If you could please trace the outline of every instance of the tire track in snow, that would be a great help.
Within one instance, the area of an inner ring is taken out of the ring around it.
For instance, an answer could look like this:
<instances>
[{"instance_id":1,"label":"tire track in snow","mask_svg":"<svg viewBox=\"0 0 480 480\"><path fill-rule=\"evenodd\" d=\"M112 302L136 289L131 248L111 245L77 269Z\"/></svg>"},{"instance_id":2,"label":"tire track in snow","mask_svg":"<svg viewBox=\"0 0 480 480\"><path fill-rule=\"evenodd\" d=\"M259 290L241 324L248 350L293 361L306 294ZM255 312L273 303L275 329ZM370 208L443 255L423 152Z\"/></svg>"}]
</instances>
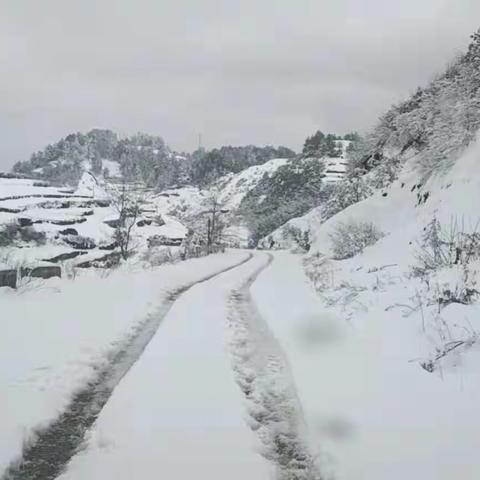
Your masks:
<instances>
[{"instance_id":1,"label":"tire track in snow","mask_svg":"<svg viewBox=\"0 0 480 480\"><path fill-rule=\"evenodd\" d=\"M247 420L251 429L255 432L261 443L261 454L274 465L276 480L320 480L324 478L320 473L306 440L304 419L302 410L286 355L258 311L250 293L250 288L262 271L272 263L274 257L268 253L268 261L257 269L239 288L233 291L230 296L229 323L229 339L234 377L246 400Z\"/></svg>"},{"instance_id":2,"label":"tire track in snow","mask_svg":"<svg viewBox=\"0 0 480 480\"><path fill-rule=\"evenodd\" d=\"M81 448L86 433L93 424L121 380L140 357L173 305L183 294L196 285L206 282L219 275L236 268L252 259L253 255L249 254L244 260L207 276L200 280L176 289L167 294L165 300L157 311L136 327L131 335L123 341L119 347L107 354L107 363L96 367L97 373L86 385L77 391L64 411L46 427L34 431L31 440L24 445L20 458L12 463L0 478L4 480L52 480L63 473L69 461Z\"/></svg>"}]
</instances>

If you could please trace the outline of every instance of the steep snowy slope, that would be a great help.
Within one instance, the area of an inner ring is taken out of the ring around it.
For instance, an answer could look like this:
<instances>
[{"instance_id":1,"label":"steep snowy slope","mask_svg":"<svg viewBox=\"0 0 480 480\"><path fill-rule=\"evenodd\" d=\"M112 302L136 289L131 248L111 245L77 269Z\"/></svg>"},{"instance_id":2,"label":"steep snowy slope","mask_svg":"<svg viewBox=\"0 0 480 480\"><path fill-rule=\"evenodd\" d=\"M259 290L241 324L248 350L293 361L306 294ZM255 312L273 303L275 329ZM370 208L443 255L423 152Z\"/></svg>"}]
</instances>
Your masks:
<instances>
[{"instance_id":1,"label":"steep snowy slope","mask_svg":"<svg viewBox=\"0 0 480 480\"><path fill-rule=\"evenodd\" d=\"M285 158L283 159L273 159L263 164L250 167L237 174L225 177L219 180L213 188L218 189L219 193L219 201L223 208L230 210L234 210L239 207L241 202L248 192L254 188L265 175L270 176L280 167L286 164L290 160Z\"/></svg>"},{"instance_id":2,"label":"steep snowy slope","mask_svg":"<svg viewBox=\"0 0 480 480\"><path fill-rule=\"evenodd\" d=\"M476 406L480 400L479 375L479 296L478 287L480 266L478 236L480 193L480 141L470 146L445 175L433 177L420 186L416 157L406 164L398 180L388 188L342 211L322 224L311 223L312 247L304 266L320 298L324 317L330 316L345 324L345 351L340 343L330 354L329 362L346 375L355 368L355 359L368 358L372 362L360 385L342 383L319 368L317 378L334 397L338 389L335 409L324 396L323 410L348 419L358 441L340 442L332 438L326 440L347 478L400 479L415 471L414 477L426 480L450 479L456 476L470 480L477 478L479 473L475 456L480 444L475 434L472 419L476 418ZM352 227L352 222L370 222L384 234L383 238L353 257L340 260L332 258L337 254L331 235L340 223ZM312 319L312 336L323 325ZM431 262L431 267L426 268L424 261ZM371 452L377 452L373 462ZM421 456L414 454L422 449Z\"/></svg>"},{"instance_id":3,"label":"steep snowy slope","mask_svg":"<svg viewBox=\"0 0 480 480\"><path fill-rule=\"evenodd\" d=\"M329 235L334 226L340 222L346 222L352 219L359 221L371 221L387 235L372 248L378 261L389 261L393 258L412 261L414 252L411 243L417 241L424 228L435 215L441 223L448 226L454 219L467 230L474 229L479 219L478 205L480 204L480 177L479 173L480 143L477 141L469 147L461 157L446 174L431 177L423 186L420 182L420 177L416 168L417 157L412 158L405 166L398 180L385 190L380 190L371 197L349 207L312 230L312 252L331 253Z\"/></svg>"}]
</instances>

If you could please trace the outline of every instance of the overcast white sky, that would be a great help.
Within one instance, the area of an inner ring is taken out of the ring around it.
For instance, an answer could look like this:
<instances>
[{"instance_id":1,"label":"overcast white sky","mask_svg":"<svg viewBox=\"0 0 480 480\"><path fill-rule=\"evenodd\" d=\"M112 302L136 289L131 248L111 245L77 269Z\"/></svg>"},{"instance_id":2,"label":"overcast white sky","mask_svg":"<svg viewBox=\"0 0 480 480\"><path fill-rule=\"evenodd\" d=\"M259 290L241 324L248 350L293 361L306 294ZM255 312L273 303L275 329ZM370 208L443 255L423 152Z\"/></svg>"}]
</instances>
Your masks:
<instances>
[{"instance_id":1,"label":"overcast white sky","mask_svg":"<svg viewBox=\"0 0 480 480\"><path fill-rule=\"evenodd\" d=\"M341 133L351 130L365 130L391 103L400 99L441 71L448 60L466 47L471 33L480 27L480 2L476 0L146 0L0 0L0 169L9 168L15 161L27 159L31 153L73 131L85 131L95 127L110 128L124 135L141 131L161 135L174 149L189 150L195 149L201 132L206 147L228 144L280 144L299 149L305 137L317 129Z\"/></svg>"}]
</instances>

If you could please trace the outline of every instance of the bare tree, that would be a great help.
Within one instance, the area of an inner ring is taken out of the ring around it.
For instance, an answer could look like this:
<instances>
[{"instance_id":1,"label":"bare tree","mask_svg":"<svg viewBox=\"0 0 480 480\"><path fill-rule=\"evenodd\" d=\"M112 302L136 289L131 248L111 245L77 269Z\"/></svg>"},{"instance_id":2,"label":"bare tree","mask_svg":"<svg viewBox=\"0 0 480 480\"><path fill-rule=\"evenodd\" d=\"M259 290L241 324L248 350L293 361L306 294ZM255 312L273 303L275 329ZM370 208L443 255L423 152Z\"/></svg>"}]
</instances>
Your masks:
<instances>
[{"instance_id":1,"label":"bare tree","mask_svg":"<svg viewBox=\"0 0 480 480\"><path fill-rule=\"evenodd\" d=\"M213 190L202 201L200 210L185 218L186 223L189 225L195 238L194 243L202 248L208 254L215 250L215 246L221 244L223 238L224 222L221 217L226 211L220 199L219 193Z\"/></svg>"},{"instance_id":2,"label":"bare tree","mask_svg":"<svg viewBox=\"0 0 480 480\"><path fill-rule=\"evenodd\" d=\"M224 228L224 224L220 217L224 210L219 200L219 196L217 192L213 192L207 200L207 211L205 212L207 216L207 228L206 235L207 253L212 253L214 246L220 244L222 237Z\"/></svg>"},{"instance_id":3,"label":"bare tree","mask_svg":"<svg viewBox=\"0 0 480 480\"><path fill-rule=\"evenodd\" d=\"M118 214L118 218L115 223L114 239L120 249L120 253L123 259L126 259L133 253L135 246L132 240L135 227L142 211L142 206L145 201L145 188L134 184L128 184L124 179L120 185L112 184L108 185L108 190L111 197L113 207Z\"/></svg>"}]
</instances>

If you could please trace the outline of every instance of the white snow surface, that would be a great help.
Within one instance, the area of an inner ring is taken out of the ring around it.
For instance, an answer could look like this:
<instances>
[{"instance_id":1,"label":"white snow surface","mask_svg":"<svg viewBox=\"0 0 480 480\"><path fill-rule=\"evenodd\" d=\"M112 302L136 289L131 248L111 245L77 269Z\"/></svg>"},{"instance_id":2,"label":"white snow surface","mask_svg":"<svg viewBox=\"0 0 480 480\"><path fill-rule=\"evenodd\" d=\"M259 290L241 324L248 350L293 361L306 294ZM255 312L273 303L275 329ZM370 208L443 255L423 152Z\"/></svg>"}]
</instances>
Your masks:
<instances>
[{"instance_id":1,"label":"white snow surface","mask_svg":"<svg viewBox=\"0 0 480 480\"><path fill-rule=\"evenodd\" d=\"M0 315L2 326L0 338L0 363L5 366L0 377L0 411L2 430L0 437L0 472L20 454L23 440L28 439L33 428L47 424L65 408L73 392L91 378L96 368L105 361L105 355L132 331L136 325L158 309L169 291L207 276L247 258L244 252L232 252L187 261L146 271L120 270L103 279L90 270L74 280L59 279L33 280L16 291L5 288L0 288ZM197 322L179 324L183 332L191 328L208 340L210 323L217 320L209 317L209 308L204 309ZM188 347L181 351L170 345L168 350L178 362L177 368L182 369L182 355L189 355ZM148 400L157 380L152 378L152 385L143 385L141 394ZM210 371L204 370L203 375L208 377ZM177 345L182 344L181 339L176 338ZM201 352L208 354L207 347Z\"/></svg>"},{"instance_id":2,"label":"white snow surface","mask_svg":"<svg viewBox=\"0 0 480 480\"><path fill-rule=\"evenodd\" d=\"M303 270L301 257L284 252L276 252L273 264L253 284L252 293L261 314L269 324L289 358L310 433L312 444L319 453L323 470L345 480L402 480L408 477L425 480L445 480L455 478L474 480L480 477L480 467L476 453L480 447L480 417L476 414L480 397L479 379L480 348L473 349L453 371L445 367L443 376L426 372L414 361L421 355L426 343L421 334L421 324L416 317L403 318L397 311L385 313L385 306L395 301L397 293L393 288L379 301L379 293L368 292L368 296L358 299L355 312L347 321L341 308L328 308L307 282ZM472 321L479 315L478 305L467 311L454 307L449 314L451 319L468 312Z\"/></svg>"},{"instance_id":3,"label":"white snow surface","mask_svg":"<svg viewBox=\"0 0 480 480\"><path fill-rule=\"evenodd\" d=\"M7 197L14 196L20 196L31 195L40 193L47 194L54 194L58 193L59 188L53 187L42 187L34 186L35 181L28 179L4 178L0 178L0 200ZM44 183L42 182L36 182L39 183Z\"/></svg>"},{"instance_id":4,"label":"white snow surface","mask_svg":"<svg viewBox=\"0 0 480 480\"><path fill-rule=\"evenodd\" d=\"M140 359L124 378L102 412L89 436L86 448L75 457L61 480L70 480L115 478L119 480L137 478L151 478L157 474L179 480L195 478L204 479L269 479L267 463L257 452L258 447L254 434L249 429L244 419L244 410L241 393L233 378L227 344L228 295L265 262L265 255L257 254L252 261L191 289L176 302Z\"/></svg>"},{"instance_id":5,"label":"white snow surface","mask_svg":"<svg viewBox=\"0 0 480 480\"><path fill-rule=\"evenodd\" d=\"M89 170L85 170L80 180L75 193L77 195L82 195L91 197L93 199L108 199L109 197L105 190L104 186Z\"/></svg>"}]
</instances>

